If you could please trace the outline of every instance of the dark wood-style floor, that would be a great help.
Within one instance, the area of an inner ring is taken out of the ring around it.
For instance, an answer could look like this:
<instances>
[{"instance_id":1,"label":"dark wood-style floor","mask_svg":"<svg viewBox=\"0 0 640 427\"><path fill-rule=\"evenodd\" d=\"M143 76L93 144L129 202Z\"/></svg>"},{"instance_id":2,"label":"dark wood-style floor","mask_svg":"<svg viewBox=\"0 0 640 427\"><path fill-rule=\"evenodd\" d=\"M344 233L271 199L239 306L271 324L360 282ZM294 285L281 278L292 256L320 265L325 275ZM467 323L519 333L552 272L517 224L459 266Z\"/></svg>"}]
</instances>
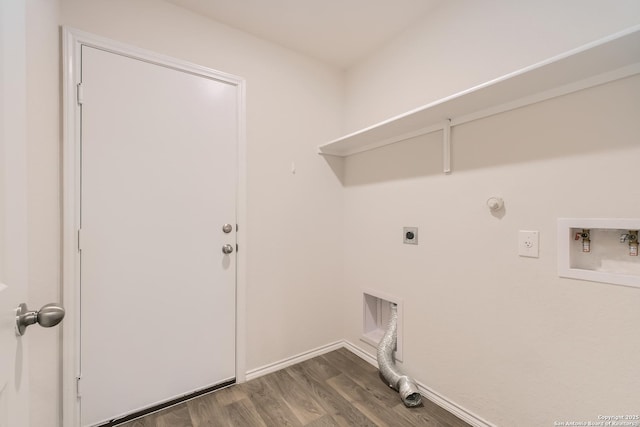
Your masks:
<instances>
[{"instance_id":1,"label":"dark wood-style floor","mask_svg":"<svg viewBox=\"0 0 640 427\"><path fill-rule=\"evenodd\" d=\"M322 426L414 426L447 427L469 427L471 426L424 398L422 407L406 408L395 391L388 387L379 376L378 370L346 349L340 349L276 372L208 394L167 409L121 425L120 427L204 427L235 426L239 427Z\"/></svg>"}]
</instances>

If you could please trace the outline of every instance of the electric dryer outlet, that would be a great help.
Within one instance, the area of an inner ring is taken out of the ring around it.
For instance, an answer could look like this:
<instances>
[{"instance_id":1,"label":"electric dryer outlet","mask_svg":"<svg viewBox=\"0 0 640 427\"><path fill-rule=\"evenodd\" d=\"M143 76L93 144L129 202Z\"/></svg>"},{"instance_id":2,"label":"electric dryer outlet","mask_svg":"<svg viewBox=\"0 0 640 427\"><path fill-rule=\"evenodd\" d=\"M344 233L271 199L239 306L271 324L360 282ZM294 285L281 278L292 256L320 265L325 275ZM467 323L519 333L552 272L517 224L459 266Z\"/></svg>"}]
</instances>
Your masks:
<instances>
[{"instance_id":1,"label":"electric dryer outlet","mask_svg":"<svg viewBox=\"0 0 640 427\"><path fill-rule=\"evenodd\" d=\"M410 244L417 245L418 243L418 227L403 227L403 243L406 244Z\"/></svg>"}]
</instances>

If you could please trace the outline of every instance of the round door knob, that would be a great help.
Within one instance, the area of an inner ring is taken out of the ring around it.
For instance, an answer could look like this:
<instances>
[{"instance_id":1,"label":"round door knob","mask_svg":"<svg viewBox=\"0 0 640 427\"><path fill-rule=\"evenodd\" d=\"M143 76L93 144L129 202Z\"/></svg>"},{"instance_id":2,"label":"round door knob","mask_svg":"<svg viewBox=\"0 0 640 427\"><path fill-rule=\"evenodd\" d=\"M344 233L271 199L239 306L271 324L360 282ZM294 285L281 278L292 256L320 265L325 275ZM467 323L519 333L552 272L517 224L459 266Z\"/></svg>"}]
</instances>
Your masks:
<instances>
[{"instance_id":1,"label":"round door knob","mask_svg":"<svg viewBox=\"0 0 640 427\"><path fill-rule=\"evenodd\" d=\"M231 254L233 251L233 246L229 244L224 244L222 248L222 252L225 254Z\"/></svg>"},{"instance_id":2,"label":"round door knob","mask_svg":"<svg viewBox=\"0 0 640 427\"><path fill-rule=\"evenodd\" d=\"M223 225L222 230L223 232L228 234L229 233L233 230L233 226L232 225L227 223Z\"/></svg>"},{"instance_id":3,"label":"round door knob","mask_svg":"<svg viewBox=\"0 0 640 427\"><path fill-rule=\"evenodd\" d=\"M61 307L53 303L47 304L38 311L29 311L26 304L22 302L19 306L16 312L16 330L19 335L24 335L27 327L36 323L37 323L44 327L51 327L60 323L63 319L65 315L65 310Z\"/></svg>"},{"instance_id":4,"label":"round door knob","mask_svg":"<svg viewBox=\"0 0 640 427\"><path fill-rule=\"evenodd\" d=\"M51 327L56 325L60 323L63 319L65 315L65 310L61 307L53 303L49 303L51 304L47 304L40 309L37 314L37 321L41 326L46 327Z\"/></svg>"}]
</instances>

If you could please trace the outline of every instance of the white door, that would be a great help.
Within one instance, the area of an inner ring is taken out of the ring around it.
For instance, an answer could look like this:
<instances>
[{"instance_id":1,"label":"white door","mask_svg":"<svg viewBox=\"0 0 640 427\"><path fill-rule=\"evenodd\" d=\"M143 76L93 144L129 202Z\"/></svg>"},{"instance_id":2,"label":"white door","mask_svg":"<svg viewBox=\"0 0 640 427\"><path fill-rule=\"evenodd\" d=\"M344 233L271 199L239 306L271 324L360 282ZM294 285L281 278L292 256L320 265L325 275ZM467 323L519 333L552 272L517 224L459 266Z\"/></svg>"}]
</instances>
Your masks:
<instances>
[{"instance_id":1,"label":"white door","mask_svg":"<svg viewBox=\"0 0 640 427\"><path fill-rule=\"evenodd\" d=\"M81 226L80 405L82 426L94 426L235 378L235 280L238 95L236 86L216 79L82 45L81 148ZM230 232L223 231L224 223L233 226ZM224 244L234 252L223 254Z\"/></svg>"},{"instance_id":2,"label":"white door","mask_svg":"<svg viewBox=\"0 0 640 427\"><path fill-rule=\"evenodd\" d=\"M29 336L17 337L15 330L16 307L26 301L27 291L27 274L26 185L26 110L24 100L26 92L25 47L25 6L22 0L2 0L0 4L0 427L27 427L29 423L27 397L28 393L27 344L25 340Z\"/></svg>"}]
</instances>

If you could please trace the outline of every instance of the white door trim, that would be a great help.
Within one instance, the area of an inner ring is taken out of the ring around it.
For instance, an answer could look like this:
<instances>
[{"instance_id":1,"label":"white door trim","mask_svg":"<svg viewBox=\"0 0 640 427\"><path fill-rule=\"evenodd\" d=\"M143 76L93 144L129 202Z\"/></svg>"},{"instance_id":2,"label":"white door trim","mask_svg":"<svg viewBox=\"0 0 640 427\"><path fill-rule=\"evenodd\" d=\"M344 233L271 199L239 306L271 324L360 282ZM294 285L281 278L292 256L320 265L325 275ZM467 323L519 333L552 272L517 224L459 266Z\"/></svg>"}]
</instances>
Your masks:
<instances>
[{"instance_id":1,"label":"white door trim","mask_svg":"<svg viewBox=\"0 0 640 427\"><path fill-rule=\"evenodd\" d=\"M236 253L236 382L245 382L245 345L246 327L245 319L247 234L246 229L246 155L245 110L245 82L242 78L124 44L74 29L64 27L63 32L63 212L62 251L63 259L62 272L63 304L68 312L63 325L63 356L62 377L63 427L76 427L80 426L80 408L77 396L82 391L78 389L80 342L80 297L79 293L80 261L78 248L80 209L80 109L77 97L77 85L80 81L81 47L88 46L156 64L204 76L235 85L238 90L238 156L237 221L240 226L236 237L240 250Z\"/></svg>"}]
</instances>

